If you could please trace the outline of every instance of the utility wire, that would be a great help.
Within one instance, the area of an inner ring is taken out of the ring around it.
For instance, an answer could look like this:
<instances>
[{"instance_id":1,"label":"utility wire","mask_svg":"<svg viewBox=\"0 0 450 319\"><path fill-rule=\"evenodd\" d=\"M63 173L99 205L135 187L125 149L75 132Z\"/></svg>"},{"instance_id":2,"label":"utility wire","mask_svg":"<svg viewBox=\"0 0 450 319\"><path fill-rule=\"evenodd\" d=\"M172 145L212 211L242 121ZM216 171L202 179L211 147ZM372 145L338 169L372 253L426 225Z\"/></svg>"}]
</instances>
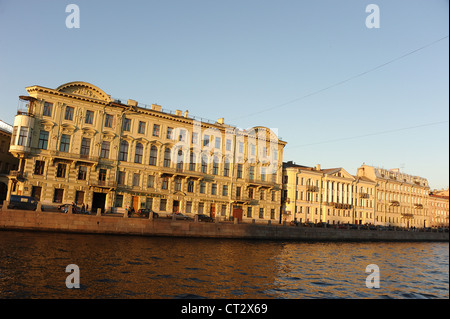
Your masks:
<instances>
[{"instance_id":1,"label":"utility wire","mask_svg":"<svg viewBox=\"0 0 450 319\"><path fill-rule=\"evenodd\" d=\"M234 120L239 119L255 115L273 110L284 106L307 98L311 96L316 95L322 92L341 85L348 82L365 75L388 65L406 57L426 48L431 46L443 40L448 38L450 36L446 36L441 38L423 46L391 60L366 71L350 77L346 79L316 91L310 93L303 96L281 104L276 106L270 107L247 115L241 116L238 118L231 119Z\"/></svg>"},{"instance_id":2,"label":"utility wire","mask_svg":"<svg viewBox=\"0 0 450 319\"><path fill-rule=\"evenodd\" d=\"M289 148L305 147L308 146L323 144L342 141L347 140L355 139L372 136L391 133L406 130L435 125L446 123L450 122L448 121L440 121L442 122L437 122L419 125L415 126L407 127L402 128L383 131L367 134L350 137L341 138L330 140L319 142L306 144L290 146L288 145Z\"/></svg>"}]
</instances>

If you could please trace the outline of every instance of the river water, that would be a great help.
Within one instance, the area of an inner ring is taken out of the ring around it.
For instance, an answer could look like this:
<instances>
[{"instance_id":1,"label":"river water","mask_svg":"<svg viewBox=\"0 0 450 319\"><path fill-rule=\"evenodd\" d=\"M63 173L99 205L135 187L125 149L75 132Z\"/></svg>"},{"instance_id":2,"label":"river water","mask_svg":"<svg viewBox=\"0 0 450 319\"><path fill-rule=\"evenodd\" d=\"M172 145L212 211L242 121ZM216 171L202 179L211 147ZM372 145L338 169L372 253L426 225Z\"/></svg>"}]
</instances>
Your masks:
<instances>
[{"instance_id":1,"label":"river water","mask_svg":"<svg viewBox=\"0 0 450 319\"><path fill-rule=\"evenodd\" d=\"M405 299L418 298L449 299L449 243L400 243L378 242L371 243L321 242L295 242L174 238L76 234L8 231L0 231L0 299L59 299L112 298L169 299L177 298L242 299L259 299L364 298L377 299L382 298ZM366 283L366 266L373 263L379 267L379 288L367 288ZM65 270L70 263L79 266L80 289L66 287L66 278L71 274Z\"/></svg>"}]
</instances>

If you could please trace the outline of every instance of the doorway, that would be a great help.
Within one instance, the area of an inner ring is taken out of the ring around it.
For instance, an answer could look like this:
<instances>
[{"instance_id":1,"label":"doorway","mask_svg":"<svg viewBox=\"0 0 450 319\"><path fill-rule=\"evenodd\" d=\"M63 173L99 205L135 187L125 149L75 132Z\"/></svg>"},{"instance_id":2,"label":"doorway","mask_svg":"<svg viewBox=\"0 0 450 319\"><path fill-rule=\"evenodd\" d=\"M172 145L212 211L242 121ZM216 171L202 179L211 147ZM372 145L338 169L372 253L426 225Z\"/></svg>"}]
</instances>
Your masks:
<instances>
[{"instance_id":1,"label":"doorway","mask_svg":"<svg viewBox=\"0 0 450 319\"><path fill-rule=\"evenodd\" d=\"M138 211L140 207L139 206L139 196L132 196L132 206L134 210L134 212L137 212Z\"/></svg>"},{"instance_id":2,"label":"doorway","mask_svg":"<svg viewBox=\"0 0 450 319\"><path fill-rule=\"evenodd\" d=\"M179 206L180 204L178 200L174 200L173 203L173 211L171 212L176 213L180 212L179 211Z\"/></svg>"},{"instance_id":3,"label":"doorway","mask_svg":"<svg viewBox=\"0 0 450 319\"><path fill-rule=\"evenodd\" d=\"M93 199L92 204L91 211L95 213L99 207L101 209L102 213L104 212L106 199L106 193L100 193L94 192L93 195Z\"/></svg>"},{"instance_id":4,"label":"doorway","mask_svg":"<svg viewBox=\"0 0 450 319\"><path fill-rule=\"evenodd\" d=\"M242 221L243 211L242 206L234 206L233 209L233 219L238 219L238 221Z\"/></svg>"}]
</instances>

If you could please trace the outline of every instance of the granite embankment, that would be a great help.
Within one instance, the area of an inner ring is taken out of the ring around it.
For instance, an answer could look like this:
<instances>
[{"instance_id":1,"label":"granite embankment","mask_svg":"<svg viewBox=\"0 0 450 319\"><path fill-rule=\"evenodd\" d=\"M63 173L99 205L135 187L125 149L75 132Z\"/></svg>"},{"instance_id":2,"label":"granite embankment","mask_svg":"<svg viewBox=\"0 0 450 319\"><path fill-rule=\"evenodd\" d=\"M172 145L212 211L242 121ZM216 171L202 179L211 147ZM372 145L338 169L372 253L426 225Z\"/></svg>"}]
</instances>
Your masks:
<instances>
[{"instance_id":1,"label":"granite embankment","mask_svg":"<svg viewBox=\"0 0 450 319\"><path fill-rule=\"evenodd\" d=\"M309 227L299 227L276 224L264 224L221 222L202 222L178 220L173 220L162 218L126 218L115 216L97 214L97 215L66 214L58 212L49 212L10 210L1 210L0 215L0 230L27 230L61 232L93 233L102 234L119 234L149 236L193 237L282 240L319 241L449 241L449 234L445 232L397 231L364 230Z\"/></svg>"}]
</instances>

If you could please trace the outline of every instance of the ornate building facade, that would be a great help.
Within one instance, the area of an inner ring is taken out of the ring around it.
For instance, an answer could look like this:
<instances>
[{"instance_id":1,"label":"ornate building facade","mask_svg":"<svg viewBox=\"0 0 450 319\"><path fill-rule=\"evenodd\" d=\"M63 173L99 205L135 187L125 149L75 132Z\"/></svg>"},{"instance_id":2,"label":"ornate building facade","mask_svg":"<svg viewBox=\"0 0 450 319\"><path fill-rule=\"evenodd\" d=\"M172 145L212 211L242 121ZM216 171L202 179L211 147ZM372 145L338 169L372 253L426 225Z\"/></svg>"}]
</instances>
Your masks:
<instances>
[{"instance_id":1,"label":"ornate building facade","mask_svg":"<svg viewBox=\"0 0 450 319\"><path fill-rule=\"evenodd\" d=\"M342 168L322 169L319 164L315 167L309 167L296 164L292 162L288 162L283 164L283 188L282 207L283 219L288 222L292 221L296 221L300 223L315 223L324 222L330 224L373 224L375 219L374 201L375 187L375 182L363 177L356 177L350 174Z\"/></svg>"},{"instance_id":2,"label":"ornate building facade","mask_svg":"<svg viewBox=\"0 0 450 319\"><path fill-rule=\"evenodd\" d=\"M406 174L399 171L399 169L393 169L389 170L366 165L362 165L357 171L357 176L366 178L376 183L375 200L375 224L405 227L412 227L421 228L430 226L428 210L429 184L426 178Z\"/></svg>"},{"instance_id":3,"label":"ornate building facade","mask_svg":"<svg viewBox=\"0 0 450 319\"><path fill-rule=\"evenodd\" d=\"M84 82L71 82L54 89L37 86L27 87L29 95L19 97L23 104L15 118L10 148L10 152L20 160L19 169L10 173L8 194L18 194L34 196L45 205L57 205L65 203L87 204L92 211L100 208L104 211L123 211L125 207L148 208L161 213L181 212L189 214L204 213L223 218L254 219L258 221L279 220L280 213L283 149L287 143L278 139L273 130L265 127L255 127L245 131L226 124L223 118L216 121L200 121L179 110L175 112L163 110L159 105L143 105L133 100L128 100L127 104L112 98L97 86Z\"/></svg>"}]
</instances>

